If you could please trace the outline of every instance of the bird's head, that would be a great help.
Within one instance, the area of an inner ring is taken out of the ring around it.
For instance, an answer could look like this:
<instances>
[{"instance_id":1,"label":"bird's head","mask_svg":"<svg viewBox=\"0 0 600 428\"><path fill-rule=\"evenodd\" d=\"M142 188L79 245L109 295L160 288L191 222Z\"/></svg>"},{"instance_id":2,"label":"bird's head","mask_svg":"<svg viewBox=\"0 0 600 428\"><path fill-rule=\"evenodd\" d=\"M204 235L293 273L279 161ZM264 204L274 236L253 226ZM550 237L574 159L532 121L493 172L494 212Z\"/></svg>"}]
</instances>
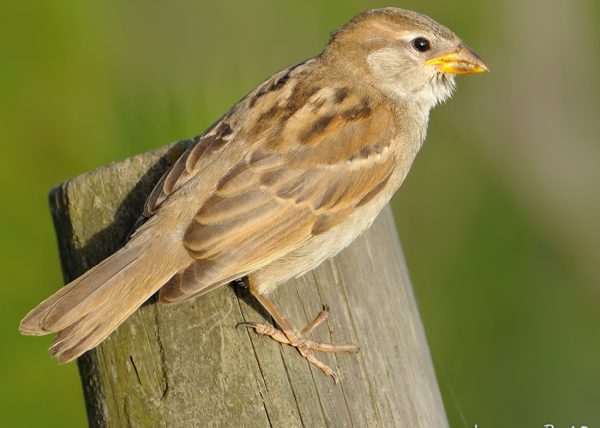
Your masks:
<instances>
[{"instance_id":1,"label":"bird's head","mask_svg":"<svg viewBox=\"0 0 600 428\"><path fill-rule=\"evenodd\" d=\"M414 12L396 8L384 8L371 10L360 14L334 34L323 55L339 65L343 63L346 69L352 69L358 80L375 85L384 93L402 103L416 103L428 111L437 104L445 101L452 95L455 84L455 74L468 74L486 72L488 68L479 56L469 48L450 30L426 16Z\"/></svg>"}]
</instances>

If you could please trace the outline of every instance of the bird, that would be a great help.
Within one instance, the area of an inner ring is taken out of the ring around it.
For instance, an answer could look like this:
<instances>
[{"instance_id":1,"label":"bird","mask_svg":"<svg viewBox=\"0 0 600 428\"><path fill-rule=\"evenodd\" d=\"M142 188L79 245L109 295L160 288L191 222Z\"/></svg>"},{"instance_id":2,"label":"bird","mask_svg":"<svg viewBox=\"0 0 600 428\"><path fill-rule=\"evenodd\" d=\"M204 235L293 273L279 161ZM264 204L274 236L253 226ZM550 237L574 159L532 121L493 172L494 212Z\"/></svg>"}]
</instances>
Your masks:
<instances>
[{"instance_id":1,"label":"bird","mask_svg":"<svg viewBox=\"0 0 600 428\"><path fill-rule=\"evenodd\" d=\"M160 304L176 304L242 278L252 294L273 319L275 325L247 322L243 326L297 348L302 357L338 382L337 373L318 358L315 352L355 352L357 346L315 343L307 335L329 315L327 307L302 330L295 328L269 296L284 281L305 274L344 249L370 225L402 183L424 141L431 109L449 99L455 90L455 75L482 73L489 69L480 57L447 28L427 16L399 8L379 8L360 13L336 31L320 54L275 74L258 85L194 141L148 195L140 225L121 249L65 286L30 311L19 324L22 335L57 334L49 351L61 362L71 361L99 344L157 291Z\"/></svg>"}]
</instances>

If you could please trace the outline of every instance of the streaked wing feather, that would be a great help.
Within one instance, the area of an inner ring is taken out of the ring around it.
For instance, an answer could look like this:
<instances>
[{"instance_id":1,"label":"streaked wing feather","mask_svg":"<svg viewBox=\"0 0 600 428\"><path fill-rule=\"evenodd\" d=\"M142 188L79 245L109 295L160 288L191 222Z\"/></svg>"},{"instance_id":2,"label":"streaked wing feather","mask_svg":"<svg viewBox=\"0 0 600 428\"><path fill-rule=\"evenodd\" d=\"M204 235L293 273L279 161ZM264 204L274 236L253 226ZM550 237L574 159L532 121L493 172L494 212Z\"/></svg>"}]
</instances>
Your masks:
<instances>
[{"instance_id":1,"label":"streaked wing feather","mask_svg":"<svg viewBox=\"0 0 600 428\"><path fill-rule=\"evenodd\" d=\"M287 84L290 77L307 67L314 60L310 59L290 67L273 76L260 84L250 93L245 97L224 116L208 128L206 132L194 139L194 144L181 156L170 170L166 172L149 196L145 204L144 213L146 217L152 216L165 200L193 178L209 169L206 160L217 158L219 153L227 146L229 142L235 140L239 132L246 122L251 122L257 118L246 117L256 111L260 111L259 104L267 104L273 101L273 97L285 97L284 88L289 87ZM261 156L257 151L256 155Z\"/></svg>"},{"instance_id":2,"label":"streaked wing feather","mask_svg":"<svg viewBox=\"0 0 600 428\"><path fill-rule=\"evenodd\" d=\"M395 131L394 113L381 108L375 116L372 104L365 100L347 94L342 100L333 89L327 92L302 88L301 83L295 83L294 91L305 91L311 98L291 112L284 107L271 111L270 116L256 123L262 130L241 130L240 135L246 133L263 136L251 151L222 177L212 195L202 204L184 236L184 244L195 259L211 263L210 269L194 271L193 282L185 281L185 274L161 291L161 300L170 302L182 300L216 283L237 278L262 267L295 249L313 236L324 232L344 221L357 207L372 198L385 187L395 165L394 151L390 147ZM269 94L263 94L261 102L269 102Z\"/></svg>"},{"instance_id":3,"label":"streaked wing feather","mask_svg":"<svg viewBox=\"0 0 600 428\"><path fill-rule=\"evenodd\" d=\"M189 147L175 163L171 169L165 173L151 193L146 202L144 210L144 214L148 217L154 214L167 198L200 172L200 159L211 154L215 154L220 150L232 139L234 132L230 125L229 117L225 116L208 129L206 133L194 139L195 144Z\"/></svg>"}]
</instances>

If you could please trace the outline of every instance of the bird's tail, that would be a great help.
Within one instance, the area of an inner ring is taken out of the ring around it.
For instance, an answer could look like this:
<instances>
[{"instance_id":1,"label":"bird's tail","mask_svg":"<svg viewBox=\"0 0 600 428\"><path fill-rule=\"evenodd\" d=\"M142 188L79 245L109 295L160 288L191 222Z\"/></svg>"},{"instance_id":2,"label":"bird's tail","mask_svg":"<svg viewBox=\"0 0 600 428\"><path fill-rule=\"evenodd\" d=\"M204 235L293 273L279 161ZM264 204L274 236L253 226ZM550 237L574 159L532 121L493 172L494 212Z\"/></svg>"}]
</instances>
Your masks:
<instances>
[{"instance_id":1,"label":"bird's tail","mask_svg":"<svg viewBox=\"0 0 600 428\"><path fill-rule=\"evenodd\" d=\"M42 335L59 331L49 351L62 362L70 361L99 344L181 268L181 248L171 252L153 246L141 244L135 239L126 246L48 298L27 314L20 324L20 333L28 335Z\"/></svg>"}]
</instances>

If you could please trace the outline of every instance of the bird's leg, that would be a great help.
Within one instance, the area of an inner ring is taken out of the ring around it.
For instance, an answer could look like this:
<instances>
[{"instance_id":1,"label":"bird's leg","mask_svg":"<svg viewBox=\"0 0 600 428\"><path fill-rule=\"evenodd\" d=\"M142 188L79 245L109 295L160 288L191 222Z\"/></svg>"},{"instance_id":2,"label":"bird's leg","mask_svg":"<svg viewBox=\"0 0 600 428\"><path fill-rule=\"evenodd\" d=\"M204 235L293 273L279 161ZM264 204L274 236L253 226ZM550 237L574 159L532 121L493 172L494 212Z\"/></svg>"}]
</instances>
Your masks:
<instances>
[{"instance_id":1,"label":"bird's leg","mask_svg":"<svg viewBox=\"0 0 600 428\"><path fill-rule=\"evenodd\" d=\"M312 332L316 327L326 320L329 314L329 309L326 305L321 312L299 332L291 324L271 299L264 295L260 295L256 294L255 296L259 302L267 311L271 316L279 327L279 330L270 325L253 322L243 322L238 325L252 328L257 334L269 336L273 339L281 343L288 344L295 347L306 360L320 369L327 375L332 377L336 383L340 380L334 370L321 361L315 356L313 351L330 352L357 352L359 348L355 345L340 345L320 343L309 340L305 336Z\"/></svg>"}]
</instances>

